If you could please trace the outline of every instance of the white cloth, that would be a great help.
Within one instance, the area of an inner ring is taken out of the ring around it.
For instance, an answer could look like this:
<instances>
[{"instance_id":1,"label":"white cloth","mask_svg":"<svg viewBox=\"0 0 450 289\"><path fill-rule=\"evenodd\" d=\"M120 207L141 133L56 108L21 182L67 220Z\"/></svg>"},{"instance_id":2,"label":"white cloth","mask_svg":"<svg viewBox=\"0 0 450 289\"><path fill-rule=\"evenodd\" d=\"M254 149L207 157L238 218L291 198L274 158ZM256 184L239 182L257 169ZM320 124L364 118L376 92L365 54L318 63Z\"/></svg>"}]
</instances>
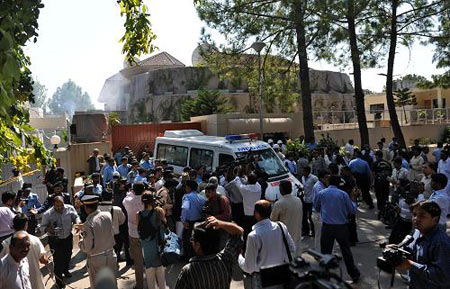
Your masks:
<instances>
[{"instance_id":1,"label":"white cloth","mask_svg":"<svg viewBox=\"0 0 450 289\"><path fill-rule=\"evenodd\" d=\"M13 219L15 215L11 209L7 207L0 207L0 237L6 236L13 233L15 231L12 229Z\"/></svg>"},{"instance_id":2,"label":"white cloth","mask_svg":"<svg viewBox=\"0 0 450 289\"><path fill-rule=\"evenodd\" d=\"M432 191L431 184L431 175L427 176L424 175L421 180L421 181L424 185L424 195L425 199L427 199L431 196L433 189Z\"/></svg>"},{"instance_id":3,"label":"white cloth","mask_svg":"<svg viewBox=\"0 0 450 289\"><path fill-rule=\"evenodd\" d=\"M402 167L398 170L395 168L393 169L391 177L390 176L389 180L394 186L394 188L397 188L399 184L400 180L400 179L404 179L408 180L410 179L409 177L410 173L409 172L406 168Z\"/></svg>"},{"instance_id":4,"label":"white cloth","mask_svg":"<svg viewBox=\"0 0 450 289\"><path fill-rule=\"evenodd\" d=\"M353 145L352 145L348 143L345 144L345 150L351 155L349 156L353 156L354 154L354 149Z\"/></svg>"},{"instance_id":5,"label":"white cloth","mask_svg":"<svg viewBox=\"0 0 450 289\"><path fill-rule=\"evenodd\" d=\"M423 175L423 171L422 167L424 162L423 158L419 155L420 156L413 156L410 160L410 165L411 169L410 174L410 180L413 181L419 181L422 179Z\"/></svg>"},{"instance_id":6,"label":"white cloth","mask_svg":"<svg viewBox=\"0 0 450 289\"><path fill-rule=\"evenodd\" d=\"M315 175L311 174L310 173L306 179L305 176L302 176L301 181L303 185L304 195L304 202L307 203L312 203L314 199L313 188L313 187L318 180L318 179Z\"/></svg>"},{"instance_id":7,"label":"white cloth","mask_svg":"<svg viewBox=\"0 0 450 289\"><path fill-rule=\"evenodd\" d=\"M155 184L155 190L158 191L164 186L164 181L163 179L159 179Z\"/></svg>"},{"instance_id":8,"label":"white cloth","mask_svg":"<svg viewBox=\"0 0 450 289\"><path fill-rule=\"evenodd\" d=\"M450 160L448 157L445 161L441 159L438 164L438 168L437 172L440 173L444 174L447 178L448 182L447 183L446 190L449 197L450 197Z\"/></svg>"},{"instance_id":9,"label":"white cloth","mask_svg":"<svg viewBox=\"0 0 450 289\"><path fill-rule=\"evenodd\" d=\"M438 191L433 192L428 201L432 201L439 205L441 209L441 214L439 222L440 225L442 225L446 226L448 211L449 213L449 200L447 192L443 189Z\"/></svg>"},{"instance_id":10,"label":"white cloth","mask_svg":"<svg viewBox=\"0 0 450 289\"><path fill-rule=\"evenodd\" d=\"M261 199L261 194L262 192L261 187L259 183L253 184L244 184L241 179L242 178L236 177L236 179L234 180L237 184L239 188L242 195L243 199L244 214L247 216L253 216L254 212L254 206L257 201Z\"/></svg>"},{"instance_id":11,"label":"white cloth","mask_svg":"<svg viewBox=\"0 0 450 289\"><path fill-rule=\"evenodd\" d=\"M120 234L119 233L119 226L123 224L125 222L126 218L121 208L117 206L113 206L110 204L100 204L98 208L101 210L99 211L110 212L111 214L111 208L112 210L112 219L114 235Z\"/></svg>"},{"instance_id":12,"label":"white cloth","mask_svg":"<svg viewBox=\"0 0 450 289\"><path fill-rule=\"evenodd\" d=\"M241 269L250 274L254 272L259 272L261 269L283 264L289 262L286 248L283 240L282 233L277 223L273 222L268 219L264 219L254 225L249 235L248 234L245 256L239 255L238 262ZM283 228L291 254L291 256L294 256L296 249L295 245L286 227L283 223L280 223Z\"/></svg>"},{"instance_id":13,"label":"white cloth","mask_svg":"<svg viewBox=\"0 0 450 289\"><path fill-rule=\"evenodd\" d=\"M30 281L29 268L28 260L25 258L18 263L14 260L10 254L8 254L1 259L0 264L0 289L32 289Z\"/></svg>"},{"instance_id":14,"label":"white cloth","mask_svg":"<svg viewBox=\"0 0 450 289\"><path fill-rule=\"evenodd\" d=\"M141 200L141 196L136 196L133 192L129 192L122 202L127 212L128 218L128 224L129 236L133 238L139 238L139 236L137 228L137 213L145 208Z\"/></svg>"},{"instance_id":15,"label":"white cloth","mask_svg":"<svg viewBox=\"0 0 450 289\"><path fill-rule=\"evenodd\" d=\"M96 171L99 172L100 170L100 162L98 157L95 157L96 165Z\"/></svg>"},{"instance_id":16,"label":"white cloth","mask_svg":"<svg viewBox=\"0 0 450 289\"><path fill-rule=\"evenodd\" d=\"M409 205L406 203L404 198L400 198L399 201L400 213L400 217L406 220L412 221L412 213L410 209L410 205Z\"/></svg>"},{"instance_id":17,"label":"white cloth","mask_svg":"<svg viewBox=\"0 0 450 289\"><path fill-rule=\"evenodd\" d=\"M29 239L31 244L29 252L26 259L28 260L29 268L30 282L33 289L45 289L45 286L43 282L43 277L40 270L40 258L46 254L45 248L39 238L35 236L30 234ZM11 237L3 241L2 246L3 244L3 249L0 253L0 258L2 258L8 254L9 254L9 248Z\"/></svg>"}]
</instances>

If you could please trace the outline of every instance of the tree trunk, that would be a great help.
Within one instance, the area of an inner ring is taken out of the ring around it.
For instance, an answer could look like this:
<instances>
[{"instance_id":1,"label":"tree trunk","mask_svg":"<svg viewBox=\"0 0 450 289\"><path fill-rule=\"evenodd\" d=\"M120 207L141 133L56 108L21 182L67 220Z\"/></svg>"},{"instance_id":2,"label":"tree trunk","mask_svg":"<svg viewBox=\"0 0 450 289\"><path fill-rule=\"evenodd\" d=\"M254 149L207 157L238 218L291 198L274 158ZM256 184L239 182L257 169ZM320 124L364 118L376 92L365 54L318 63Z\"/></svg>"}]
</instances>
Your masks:
<instances>
[{"instance_id":1,"label":"tree trunk","mask_svg":"<svg viewBox=\"0 0 450 289\"><path fill-rule=\"evenodd\" d=\"M313 118L312 105L310 84L309 71L307 50L306 43L304 19L304 10L302 6L302 1L296 0L293 6L294 10L295 28L297 36L297 46L299 58L300 68L299 74L301 87L302 106L303 112L303 123L305 138L308 143L314 136Z\"/></svg>"},{"instance_id":2,"label":"tree trunk","mask_svg":"<svg viewBox=\"0 0 450 289\"><path fill-rule=\"evenodd\" d=\"M365 108L364 101L364 92L362 87L361 72L360 56L360 52L357 45L357 41L355 23L354 0L348 0L347 20L349 37L351 51L351 55L353 67L355 96L357 117L360 135L361 147L366 144L370 144L369 139L369 134L367 124Z\"/></svg>"},{"instance_id":3,"label":"tree trunk","mask_svg":"<svg viewBox=\"0 0 450 289\"><path fill-rule=\"evenodd\" d=\"M398 140L400 147L406 148L404 137L399 123L398 118L395 107L393 92L393 72L397 39L397 9L399 4L399 0L392 0L392 17L391 22L390 43L387 72L386 81L386 94L387 104L389 112L391 124L394 135Z\"/></svg>"}]
</instances>

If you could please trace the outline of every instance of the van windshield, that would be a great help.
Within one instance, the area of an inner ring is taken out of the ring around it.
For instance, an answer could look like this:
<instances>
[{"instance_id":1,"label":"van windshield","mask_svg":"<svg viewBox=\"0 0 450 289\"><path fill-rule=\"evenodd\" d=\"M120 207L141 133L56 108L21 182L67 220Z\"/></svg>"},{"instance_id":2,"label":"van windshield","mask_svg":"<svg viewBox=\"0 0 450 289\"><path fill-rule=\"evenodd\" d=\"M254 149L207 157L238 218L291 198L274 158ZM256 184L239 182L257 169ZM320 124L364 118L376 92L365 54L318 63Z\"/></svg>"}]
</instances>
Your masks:
<instances>
[{"instance_id":1,"label":"van windshield","mask_svg":"<svg viewBox=\"0 0 450 289\"><path fill-rule=\"evenodd\" d=\"M267 149L251 151L251 153L254 157L260 169L266 173L271 177L277 176L288 173L287 169L284 166L280 160L276 155L272 149L268 148ZM248 156L248 152L244 152L235 154L239 158Z\"/></svg>"}]
</instances>

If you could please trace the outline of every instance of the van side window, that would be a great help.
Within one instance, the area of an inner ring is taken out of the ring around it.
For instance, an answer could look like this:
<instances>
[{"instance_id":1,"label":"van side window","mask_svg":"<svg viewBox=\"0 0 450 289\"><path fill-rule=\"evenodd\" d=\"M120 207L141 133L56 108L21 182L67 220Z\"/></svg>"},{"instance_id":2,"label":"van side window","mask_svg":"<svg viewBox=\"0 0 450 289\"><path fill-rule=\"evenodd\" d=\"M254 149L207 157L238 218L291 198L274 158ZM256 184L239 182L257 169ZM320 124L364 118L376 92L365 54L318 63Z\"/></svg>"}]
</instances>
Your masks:
<instances>
[{"instance_id":1,"label":"van side window","mask_svg":"<svg viewBox=\"0 0 450 289\"><path fill-rule=\"evenodd\" d=\"M223 166L224 165L229 164L235 160L235 159L232 155L226 154L224 154L220 153L219 156L219 167Z\"/></svg>"},{"instance_id":2,"label":"van side window","mask_svg":"<svg viewBox=\"0 0 450 289\"><path fill-rule=\"evenodd\" d=\"M169 164L179 166L185 167L187 165L188 149L187 147L178 146L165 144L158 144L157 151L157 158L160 159L166 159Z\"/></svg>"},{"instance_id":3,"label":"van side window","mask_svg":"<svg viewBox=\"0 0 450 289\"><path fill-rule=\"evenodd\" d=\"M195 148L191 148L189 166L193 168L194 169L198 169L201 165L205 166L207 171L212 171L213 160L213 156L214 154L212 150L201 149Z\"/></svg>"}]
</instances>

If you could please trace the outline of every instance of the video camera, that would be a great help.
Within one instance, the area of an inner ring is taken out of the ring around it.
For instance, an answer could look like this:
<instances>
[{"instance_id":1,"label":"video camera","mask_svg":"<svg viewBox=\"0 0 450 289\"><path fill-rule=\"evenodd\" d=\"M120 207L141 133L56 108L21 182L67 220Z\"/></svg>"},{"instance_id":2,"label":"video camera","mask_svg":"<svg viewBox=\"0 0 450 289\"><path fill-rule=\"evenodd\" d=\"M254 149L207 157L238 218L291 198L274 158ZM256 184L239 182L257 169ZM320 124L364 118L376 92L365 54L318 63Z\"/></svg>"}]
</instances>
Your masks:
<instances>
[{"instance_id":1,"label":"video camera","mask_svg":"<svg viewBox=\"0 0 450 289\"><path fill-rule=\"evenodd\" d=\"M310 263L300 256L295 258L290 267L290 270L292 274L292 280L287 288L294 289L306 288L323 289L330 289L353 288L348 284L340 276L330 270L339 268L340 257L329 255L324 255L314 250L310 249L306 251L306 252L313 257L318 262L313 264Z\"/></svg>"},{"instance_id":2,"label":"video camera","mask_svg":"<svg viewBox=\"0 0 450 289\"><path fill-rule=\"evenodd\" d=\"M246 153L246 155L235 159L235 160L228 162L220 166L216 169L220 174L224 174L226 172L231 172L235 170L235 168L241 167L253 163L255 159L252 152L250 151Z\"/></svg>"},{"instance_id":3,"label":"video camera","mask_svg":"<svg viewBox=\"0 0 450 289\"><path fill-rule=\"evenodd\" d=\"M409 234L402 242L396 245L389 246L385 243L380 244L380 246L383 250L382 252L382 256L377 258L377 267L383 271L388 272L386 273L391 273L395 272L395 268L401 264L404 260L412 258L412 254L409 251L405 250L406 246L411 243L415 239Z\"/></svg>"}]
</instances>

